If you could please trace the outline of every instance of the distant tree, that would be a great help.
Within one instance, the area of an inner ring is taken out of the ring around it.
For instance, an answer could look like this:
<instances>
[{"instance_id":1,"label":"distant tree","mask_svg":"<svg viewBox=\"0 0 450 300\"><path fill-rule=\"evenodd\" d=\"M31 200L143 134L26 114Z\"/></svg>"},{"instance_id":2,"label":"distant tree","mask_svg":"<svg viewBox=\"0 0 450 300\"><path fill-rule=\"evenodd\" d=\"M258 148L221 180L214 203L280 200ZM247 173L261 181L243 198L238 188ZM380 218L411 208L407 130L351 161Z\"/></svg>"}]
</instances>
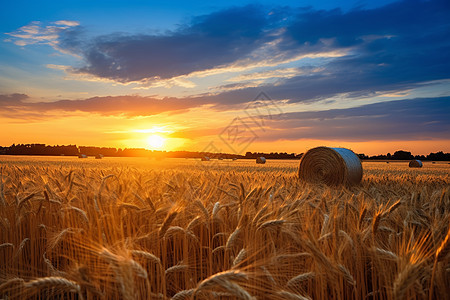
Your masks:
<instances>
[{"instance_id":1,"label":"distant tree","mask_svg":"<svg viewBox=\"0 0 450 300\"><path fill-rule=\"evenodd\" d=\"M450 153L443 153L443 151L441 151L434 153L430 153L427 157L428 160L439 161L446 161L450 160Z\"/></svg>"},{"instance_id":2,"label":"distant tree","mask_svg":"<svg viewBox=\"0 0 450 300\"><path fill-rule=\"evenodd\" d=\"M400 160L409 160L414 159L414 157L411 153L411 152L404 151L402 150L398 150L400 151L396 151L392 157L393 159Z\"/></svg>"}]
</instances>

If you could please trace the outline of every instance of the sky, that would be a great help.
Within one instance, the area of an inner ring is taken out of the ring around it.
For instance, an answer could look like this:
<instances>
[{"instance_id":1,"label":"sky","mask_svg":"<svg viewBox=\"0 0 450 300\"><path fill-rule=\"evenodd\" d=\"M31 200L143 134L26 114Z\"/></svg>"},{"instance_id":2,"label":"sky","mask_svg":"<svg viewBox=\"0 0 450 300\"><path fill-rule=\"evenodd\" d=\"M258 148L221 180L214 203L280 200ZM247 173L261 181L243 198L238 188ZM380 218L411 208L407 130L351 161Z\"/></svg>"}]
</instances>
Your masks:
<instances>
[{"instance_id":1,"label":"sky","mask_svg":"<svg viewBox=\"0 0 450 300\"><path fill-rule=\"evenodd\" d=\"M219 152L243 154L248 151L301 153L315 146L344 147L370 155L406 150L416 155L439 151L450 152L450 3L444 0L378 1L234 1L45 1L18 1L4 2L0 15L0 146L22 143L42 143L54 145L104 146L108 147Z\"/></svg>"}]
</instances>

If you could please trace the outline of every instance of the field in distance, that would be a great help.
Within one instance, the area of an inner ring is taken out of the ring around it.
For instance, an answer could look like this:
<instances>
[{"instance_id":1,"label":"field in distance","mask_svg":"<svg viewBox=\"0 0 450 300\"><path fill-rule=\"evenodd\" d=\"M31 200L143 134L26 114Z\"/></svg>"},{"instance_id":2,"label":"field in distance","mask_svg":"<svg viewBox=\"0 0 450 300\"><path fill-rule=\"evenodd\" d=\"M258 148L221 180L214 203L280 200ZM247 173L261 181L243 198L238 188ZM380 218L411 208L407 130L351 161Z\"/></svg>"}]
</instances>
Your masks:
<instances>
[{"instance_id":1,"label":"field in distance","mask_svg":"<svg viewBox=\"0 0 450 300\"><path fill-rule=\"evenodd\" d=\"M408 162L363 162L363 181L358 186L334 188L300 182L297 177L298 160L269 160L263 165L257 165L254 160L214 160L205 162L189 159L104 158L98 161L93 158L0 156L0 298L83 299L414 299L444 299L450 292L450 233L450 164L446 162L424 162L423 169L408 168Z\"/></svg>"}]
</instances>

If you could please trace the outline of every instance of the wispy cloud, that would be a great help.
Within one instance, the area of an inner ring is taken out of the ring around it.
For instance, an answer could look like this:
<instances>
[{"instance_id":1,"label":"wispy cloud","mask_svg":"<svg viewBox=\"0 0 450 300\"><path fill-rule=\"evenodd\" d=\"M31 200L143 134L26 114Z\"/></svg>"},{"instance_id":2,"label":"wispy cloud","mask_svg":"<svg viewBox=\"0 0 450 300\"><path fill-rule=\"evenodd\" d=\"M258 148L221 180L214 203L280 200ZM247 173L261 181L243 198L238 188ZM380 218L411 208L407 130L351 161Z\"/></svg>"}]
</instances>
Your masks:
<instances>
[{"instance_id":1,"label":"wispy cloud","mask_svg":"<svg viewBox=\"0 0 450 300\"><path fill-rule=\"evenodd\" d=\"M112 115L128 117L143 116L149 116L167 112L171 113L184 111L188 109L201 106L209 103L207 99L199 98L180 98L168 97L162 98L146 97L135 95L98 97L76 100L61 100L50 102L32 102L26 101L29 97L23 94L14 94L12 95L0 95L0 113L3 117L16 118L26 113L47 113L59 111L68 112L84 112L98 114L108 116Z\"/></svg>"},{"instance_id":2,"label":"wispy cloud","mask_svg":"<svg viewBox=\"0 0 450 300\"><path fill-rule=\"evenodd\" d=\"M279 69L259 72L249 73L243 74L227 79L227 81L235 82L248 81L260 80L282 78L291 78L299 75L305 72L298 68L286 68L284 69Z\"/></svg>"},{"instance_id":3,"label":"wispy cloud","mask_svg":"<svg viewBox=\"0 0 450 300\"><path fill-rule=\"evenodd\" d=\"M69 28L78 26L79 22L75 21L63 20L53 22L48 25L44 25L42 22L36 21L32 22L29 24L20 28L13 32L5 33L12 38L8 39L18 46L25 46L35 44L46 44L51 46L56 47L59 42L58 40L63 32Z\"/></svg>"},{"instance_id":4,"label":"wispy cloud","mask_svg":"<svg viewBox=\"0 0 450 300\"><path fill-rule=\"evenodd\" d=\"M259 142L291 140L306 140L311 139L345 141L353 142L358 141L385 140L420 140L447 139L450 131L450 97L420 98L390 101L342 109L334 109L304 112L286 112L279 116L259 116L264 119L265 131L259 138ZM150 97L133 96L107 97L97 97L80 100L63 100L52 102L28 102L28 96L21 94L12 95L0 95L0 116L14 120L29 121L61 117L82 112L82 113L131 118L138 116L149 116L165 113L185 113L191 109L205 106L205 111L213 105L222 105L221 98L208 97L170 98L159 99ZM217 127L225 121L221 116L216 120L210 120L190 125L184 130L170 133L171 137L197 138L218 135L224 129ZM158 128L150 130L144 130L141 132L166 132L164 128ZM243 121L248 121L248 126L256 126L253 121L244 117ZM253 130L258 131L259 127Z\"/></svg>"},{"instance_id":5,"label":"wispy cloud","mask_svg":"<svg viewBox=\"0 0 450 300\"><path fill-rule=\"evenodd\" d=\"M450 97L443 97L439 98L422 98L391 101L360 106L351 108L306 112L286 113L277 118L265 117L270 131L261 138L273 141L280 140L316 139L331 140L354 141L389 140L420 140L447 139L450 131Z\"/></svg>"},{"instance_id":6,"label":"wispy cloud","mask_svg":"<svg viewBox=\"0 0 450 300\"><path fill-rule=\"evenodd\" d=\"M384 102L343 109L338 109L304 112L284 113L278 116L262 116L265 126L264 134L259 135L258 142L273 142L311 140L320 140L354 142L362 142L378 140L385 141L409 141L446 140L450 131L450 97L443 97L439 98L418 98ZM214 124L208 124L206 128L194 128L174 133L170 136L179 137L185 136L191 139L197 139L207 136L214 136L222 132L223 128L214 127ZM244 118L240 120L256 132L260 132L260 128L250 119Z\"/></svg>"}]
</instances>

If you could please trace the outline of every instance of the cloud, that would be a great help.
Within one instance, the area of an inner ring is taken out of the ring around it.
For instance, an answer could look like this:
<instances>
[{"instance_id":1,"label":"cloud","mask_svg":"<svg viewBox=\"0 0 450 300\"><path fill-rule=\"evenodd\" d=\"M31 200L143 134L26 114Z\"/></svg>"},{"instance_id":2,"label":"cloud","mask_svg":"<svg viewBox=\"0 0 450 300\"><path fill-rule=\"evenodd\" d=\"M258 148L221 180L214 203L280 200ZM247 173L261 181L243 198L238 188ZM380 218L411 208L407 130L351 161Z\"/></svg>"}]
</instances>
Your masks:
<instances>
[{"instance_id":1,"label":"cloud","mask_svg":"<svg viewBox=\"0 0 450 300\"><path fill-rule=\"evenodd\" d=\"M80 25L81 24L77 21L62 20L54 22L54 24L59 25L67 26L68 27L72 27Z\"/></svg>"},{"instance_id":2,"label":"cloud","mask_svg":"<svg viewBox=\"0 0 450 300\"><path fill-rule=\"evenodd\" d=\"M223 92L219 97L223 99L222 105L232 105L250 99L262 90L276 99L289 99L290 103L316 101L344 94L348 97L361 97L389 91L407 90L422 86L428 82L450 78L450 38L448 40L450 7L445 1L404 1L371 10L355 10L343 13L339 10L325 11L318 11L310 9L303 9L296 15L290 17L292 21L281 33L275 46L279 53L295 53L300 56L315 53L323 53L346 50L346 54L337 56L323 61L316 72L307 75L303 73L284 77L276 81L267 81L259 85L250 85L243 82L219 87ZM239 79L245 80L241 75ZM412 20L412 16L417 16Z\"/></svg>"},{"instance_id":3,"label":"cloud","mask_svg":"<svg viewBox=\"0 0 450 300\"><path fill-rule=\"evenodd\" d=\"M265 12L258 6L247 6L245 7L233 8L194 18L190 24L181 26L178 30L161 35L132 35L114 34L98 37L91 41L87 47L76 47L72 38L63 37L60 39L61 45L81 54L86 62L86 66L79 68L74 68L73 72L91 74L101 78L106 78L121 82L125 82L158 79L167 79L229 64L244 57L271 39L264 31L267 24Z\"/></svg>"},{"instance_id":4,"label":"cloud","mask_svg":"<svg viewBox=\"0 0 450 300\"><path fill-rule=\"evenodd\" d=\"M355 141L388 140L419 140L448 139L450 128L450 97L443 97L439 98L422 98L392 101L365 105L353 108L306 112L285 113L276 118L264 118L270 131L260 137L264 140L274 141L281 140L317 139Z\"/></svg>"},{"instance_id":5,"label":"cloud","mask_svg":"<svg viewBox=\"0 0 450 300\"><path fill-rule=\"evenodd\" d=\"M62 100L50 102L23 102L29 96L21 94L14 94L12 95L0 95L0 115L5 111L4 117L16 118L23 115L31 112L36 113L49 113L58 111L73 112L82 112L93 113L107 116L112 115L129 117L154 115L166 112L181 112L191 108L198 107L208 103L206 99L198 98L184 98L166 97L161 99L134 95L117 96L95 97L86 99L74 100Z\"/></svg>"},{"instance_id":6,"label":"cloud","mask_svg":"<svg viewBox=\"0 0 450 300\"><path fill-rule=\"evenodd\" d=\"M360 94L404 88L411 88L421 82L448 78L450 66L450 41L447 36L450 31L450 8L445 1L403 1L372 9L358 9L345 12L338 10L290 9L279 10L269 15L268 10L259 6L235 7L195 18L189 23L174 31L158 35L138 35L112 34L85 41L81 38L79 26L63 32L59 39L60 47L83 56L85 67L73 68L72 72L120 82L141 82L149 86L153 84L171 86L154 82L194 76L202 77L225 72L240 72L268 66L274 67L293 62L322 59L322 72L308 76L301 73L294 76L287 74L283 77L275 70L272 79L280 78L275 87L270 77L257 84L278 98L290 99L294 102L319 99L341 93L353 93ZM264 72L257 71L235 77L246 81L245 76L263 76ZM245 83L235 85L241 92ZM223 90L229 92L232 87L228 84ZM256 86L247 84L251 88Z\"/></svg>"},{"instance_id":7,"label":"cloud","mask_svg":"<svg viewBox=\"0 0 450 300\"><path fill-rule=\"evenodd\" d=\"M298 68L285 68L283 69L279 69L259 72L249 73L239 75L231 78L226 81L236 82L247 81L261 80L281 78L291 78L303 73L304 73L304 71Z\"/></svg>"},{"instance_id":8,"label":"cloud","mask_svg":"<svg viewBox=\"0 0 450 300\"><path fill-rule=\"evenodd\" d=\"M387 141L401 141L448 140L450 129L450 97L443 97L439 98L420 98L391 101L344 109L337 109L317 111L284 113L279 115L263 116L259 119L253 119L243 116L240 120L249 127L237 129L244 132L249 128L258 135L257 142L280 142L288 140L296 141L301 140L330 140L352 142L361 142L378 140ZM225 129L214 127L214 123L204 128L192 128L187 130L171 133L172 137L186 137L192 139L197 139L208 136L218 135ZM259 126L264 123L264 132Z\"/></svg>"},{"instance_id":9,"label":"cloud","mask_svg":"<svg viewBox=\"0 0 450 300\"><path fill-rule=\"evenodd\" d=\"M450 58L450 39L448 39L450 6L444 1L437 0L433 1L402 1L371 10L355 10L344 13L339 10L325 11L305 11L296 16L295 21L284 30L282 42L278 44L281 52L293 49L318 49L322 51L343 48L352 48L349 55L332 60L324 66L325 72L316 78L294 78L287 81L285 87L298 86L299 91L308 93L306 98L323 97L342 92L370 92L408 86L412 87L421 82L449 78ZM314 86L316 93L307 87Z\"/></svg>"},{"instance_id":10,"label":"cloud","mask_svg":"<svg viewBox=\"0 0 450 300\"><path fill-rule=\"evenodd\" d=\"M49 25L45 25L38 21L34 21L27 25L20 28L13 32L5 33L13 38L8 39L18 46L25 46L35 44L46 44L55 47L57 46L59 37L63 34L64 31L70 28L78 26L79 22L75 21L63 20L53 22Z\"/></svg>"},{"instance_id":11,"label":"cloud","mask_svg":"<svg viewBox=\"0 0 450 300\"><path fill-rule=\"evenodd\" d=\"M31 108L32 104L25 101L30 97L24 94L15 94L5 95L0 95L0 117L4 117L9 119L8 123L26 123L40 120L50 118L49 114L45 115L41 112Z\"/></svg>"},{"instance_id":12,"label":"cloud","mask_svg":"<svg viewBox=\"0 0 450 300\"><path fill-rule=\"evenodd\" d=\"M96 97L83 100L64 100L48 103L37 103L32 106L33 107L40 110L52 110L75 111L79 111L92 113L96 113L104 115L122 115L130 117L133 116L147 116L167 112L172 112L186 109L202 105L197 99L193 100L188 99L170 98L156 99L156 98L136 96L111 96L107 97Z\"/></svg>"},{"instance_id":13,"label":"cloud","mask_svg":"<svg viewBox=\"0 0 450 300\"><path fill-rule=\"evenodd\" d=\"M17 94L1 95L0 96L0 107L4 107L22 105L24 100L28 98L28 96L24 94L20 94L16 93Z\"/></svg>"},{"instance_id":14,"label":"cloud","mask_svg":"<svg viewBox=\"0 0 450 300\"><path fill-rule=\"evenodd\" d=\"M420 98L390 101L360 106L351 108L304 112L290 112L272 116L261 116L264 123L265 132L261 132L261 120L256 124L254 119L249 118L241 111L241 119L259 135L259 141L274 141L312 139L319 140L360 141L385 140L420 140L447 139L450 131L450 97L440 97L438 98ZM28 96L23 94L0 95L0 116L15 119L19 116L22 121L59 117L78 112L92 113L107 116L121 116L125 117L148 116L163 113L183 113L190 109L203 106L219 105L222 101L211 97L166 98L160 99L133 95L123 96L94 97L82 100L63 100L52 102L27 102ZM173 134L173 137L186 137L193 138L214 135L222 132L223 128L217 128L215 121L211 121L202 128L189 128L182 132ZM264 113L264 109L259 112Z\"/></svg>"}]
</instances>

